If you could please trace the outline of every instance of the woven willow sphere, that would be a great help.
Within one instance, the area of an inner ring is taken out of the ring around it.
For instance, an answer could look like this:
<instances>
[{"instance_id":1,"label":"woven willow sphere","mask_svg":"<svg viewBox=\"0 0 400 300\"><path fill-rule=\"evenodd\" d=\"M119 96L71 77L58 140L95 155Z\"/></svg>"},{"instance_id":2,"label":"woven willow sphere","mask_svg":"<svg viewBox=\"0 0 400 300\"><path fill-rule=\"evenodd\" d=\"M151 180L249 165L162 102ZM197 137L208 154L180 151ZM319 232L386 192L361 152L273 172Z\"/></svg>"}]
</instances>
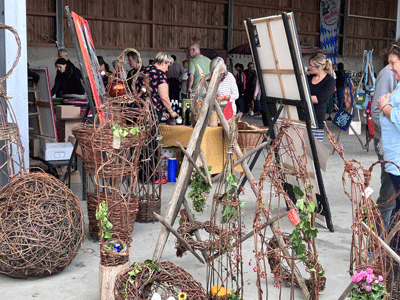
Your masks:
<instances>
[{"instance_id":1,"label":"woven willow sphere","mask_svg":"<svg viewBox=\"0 0 400 300\"><path fill-rule=\"evenodd\" d=\"M76 255L84 239L84 225L82 209L78 197L63 183L49 174L41 173L28 173L15 177L0 190L0 272L11 277L22 278L36 276L44 276L60 272L68 266Z\"/></svg>"}]
</instances>

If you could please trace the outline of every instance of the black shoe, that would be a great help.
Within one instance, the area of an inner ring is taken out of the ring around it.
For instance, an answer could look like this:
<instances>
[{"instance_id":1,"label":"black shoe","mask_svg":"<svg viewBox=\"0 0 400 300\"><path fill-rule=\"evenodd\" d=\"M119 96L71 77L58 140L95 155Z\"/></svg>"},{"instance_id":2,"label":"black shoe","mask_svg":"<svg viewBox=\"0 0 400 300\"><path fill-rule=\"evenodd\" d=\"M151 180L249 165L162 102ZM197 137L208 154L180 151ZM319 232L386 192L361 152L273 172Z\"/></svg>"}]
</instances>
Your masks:
<instances>
[{"instance_id":1,"label":"black shoe","mask_svg":"<svg viewBox=\"0 0 400 300\"><path fill-rule=\"evenodd\" d=\"M328 121L332 121L332 118L330 117L327 118Z\"/></svg>"}]
</instances>

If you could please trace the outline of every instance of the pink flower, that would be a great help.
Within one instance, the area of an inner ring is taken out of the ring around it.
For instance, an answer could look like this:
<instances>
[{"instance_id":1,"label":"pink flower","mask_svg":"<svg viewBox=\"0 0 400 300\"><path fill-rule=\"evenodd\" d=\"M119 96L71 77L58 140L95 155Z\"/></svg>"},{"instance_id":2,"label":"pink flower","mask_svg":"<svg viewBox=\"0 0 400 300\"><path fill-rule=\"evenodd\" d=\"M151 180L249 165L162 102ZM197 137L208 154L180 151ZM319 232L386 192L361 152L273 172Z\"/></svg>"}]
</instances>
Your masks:
<instances>
[{"instance_id":1,"label":"pink flower","mask_svg":"<svg viewBox=\"0 0 400 300\"><path fill-rule=\"evenodd\" d=\"M367 275L366 282L369 284L374 280L374 276L370 274L371 275Z\"/></svg>"},{"instance_id":2,"label":"pink flower","mask_svg":"<svg viewBox=\"0 0 400 300\"><path fill-rule=\"evenodd\" d=\"M355 280L356 283L358 283L364 278L358 273L357 272L354 276L356 277Z\"/></svg>"},{"instance_id":3,"label":"pink flower","mask_svg":"<svg viewBox=\"0 0 400 300\"><path fill-rule=\"evenodd\" d=\"M378 278L378 279L381 283L383 280L383 276L379 275Z\"/></svg>"},{"instance_id":4,"label":"pink flower","mask_svg":"<svg viewBox=\"0 0 400 300\"><path fill-rule=\"evenodd\" d=\"M352 280L355 284L357 281L358 283L357 278L356 274L352 276Z\"/></svg>"},{"instance_id":5,"label":"pink flower","mask_svg":"<svg viewBox=\"0 0 400 300\"><path fill-rule=\"evenodd\" d=\"M373 269L372 268L368 268L366 271L367 274L373 274Z\"/></svg>"},{"instance_id":6,"label":"pink flower","mask_svg":"<svg viewBox=\"0 0 400 300\"><path fill-rule=\"evenodd\" d=\"M359 272L359 274L363 277L361 278L365 278L367 276L367 272L363 270L364 271Z\"/></svg>"},{"instance_id":7,"label":"pink flower","mask_svg":"<svg viewBox=\"0 0 400 300\"><path fill-rule=\"evenodd\" d=\"M365 287L365 290L368 292L372 291L371 290L371 285L370 287L369 285Z\"/></svg>"}]
</instances>

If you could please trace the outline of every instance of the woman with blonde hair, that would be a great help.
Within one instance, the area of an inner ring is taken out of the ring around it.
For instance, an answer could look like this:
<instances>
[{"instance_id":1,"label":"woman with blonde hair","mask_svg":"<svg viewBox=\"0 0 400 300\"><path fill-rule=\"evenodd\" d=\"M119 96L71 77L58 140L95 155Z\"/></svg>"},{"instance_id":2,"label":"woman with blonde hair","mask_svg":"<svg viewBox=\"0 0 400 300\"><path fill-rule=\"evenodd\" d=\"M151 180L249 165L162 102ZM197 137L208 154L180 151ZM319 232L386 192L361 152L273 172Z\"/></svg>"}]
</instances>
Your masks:
<instances>
[{"instance_id":1,"label":"woman with blonde hair","mask_svg":"<svg viewBox=\"0 0 400 300\"><path fill-rule=\"evenodd\" d=\"M143 73L148 76L150 80L149 84L152 91L152 95L151 95L154 107L157 113L159 121L163 115L165 118L177 118L177 113L172 110L171 104L169 96L169 87L166 75L165 73L173 62L173 58L168 54L164 52L158 52L156 55L152 65L150 65L143 70Z\"/></svg>"},{"instance_id":2,"label":"woman with blonde hair","mask_svg":"<svg viewBox=\"0 0 400 300\"><path fill-rule=\"evenodd\" d=\"M317 124L318 128L313 129L313 134L318 140L323 141L324 135L324 123L325 119L326 105L333 93L335 85L335 81L331 75L333 71L332 66L331 60L326 58L324 54L319 53L312 56L309 60L309 65L307 73L308 75L308 80L312 102L314 106L315 116L316 114Z\"/></svg>"}]
</instances>

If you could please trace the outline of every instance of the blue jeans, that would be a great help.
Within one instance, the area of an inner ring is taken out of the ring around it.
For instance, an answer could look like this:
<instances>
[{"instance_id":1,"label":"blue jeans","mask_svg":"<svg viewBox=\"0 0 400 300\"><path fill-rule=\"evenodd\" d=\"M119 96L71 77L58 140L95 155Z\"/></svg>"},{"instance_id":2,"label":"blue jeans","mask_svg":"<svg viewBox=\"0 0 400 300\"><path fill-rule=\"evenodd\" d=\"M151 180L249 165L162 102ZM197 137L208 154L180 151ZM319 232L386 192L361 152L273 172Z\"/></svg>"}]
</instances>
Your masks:
<instances>
[{"instance_id":1,"label":"blue jeans","mask_svg":"<svg viewBox=\"0 0 400 300\"><path fill-rule=\"evenodd\" d=\"M397 176L390 173L389 173L394 189L395 193L397 193L400 189L400 175ZM394 216L400 208L400 197L398 197L395 202L396 204L395 208L392 213L392 216Z\"/></svg>"},{"instance_id":2,"label":"blue jeans","mask_svg":"<svg viewBox=\"0 0 400 300\"><path fill-rule=\"evenodd\" d=\"M395 193L391 178L390 179L390 174L385 171L385 164L381 164L381 186L379 192L379 196L376 202L378 204L384 203L392 197ZM387 233L390 228L390 220L392 213L396 206L396 201L393 201L379 208L384 224ZM379 152L379 139L374 139L374 148L379 160L384 160L383 156Z\"/></svg>"}]
</instances>

